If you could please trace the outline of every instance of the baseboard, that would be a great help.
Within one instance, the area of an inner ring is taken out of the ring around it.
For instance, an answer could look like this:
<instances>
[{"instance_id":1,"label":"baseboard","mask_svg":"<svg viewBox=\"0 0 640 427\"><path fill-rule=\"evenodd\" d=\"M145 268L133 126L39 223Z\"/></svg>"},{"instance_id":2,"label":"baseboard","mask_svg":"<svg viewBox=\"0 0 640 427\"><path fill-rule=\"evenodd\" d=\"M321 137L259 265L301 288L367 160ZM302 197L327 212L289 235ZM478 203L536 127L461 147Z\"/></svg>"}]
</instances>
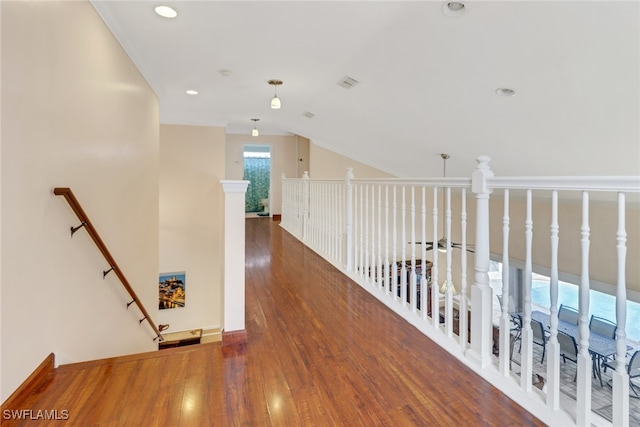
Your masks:
<instances>
[{"instance_id":1,"label":"baseboard","mask_svg":"<svg viewBox=\"0 0 640 427\"><path fill-rule=\"evenodd\" d=\"M46 381L47 377L55 370L55 356L52 352L44 360L32 373L9 397L2 405L1 409L4 414L4 409L14 409L19 408L24 400L35 390Z\"/></svg>"},{"instance_id":2,"label":"baseboard","mask_svg":"<svg viewBox=\"0 0 640 427\"><path fill-rule=\"evenodd\" d=\"M201 343L220 342L222 341L222 332L221 328L217 327L219 328L209 328L205 329L203 328L202 338L201 339Z\"/></svg>"},{"instance_id":3,"label":"baseboard","mask_svg":"<svg viewBox=\"0 0 640 427\"><path fill-rule=\"evenodd\" d=\"M222 343L223 347L230 346L234 346L248 343L247 342L247 334L246 330L238 330L236 331L232 331L228 332L224 331L222 334Z\"/></svg>"}]
</instances>

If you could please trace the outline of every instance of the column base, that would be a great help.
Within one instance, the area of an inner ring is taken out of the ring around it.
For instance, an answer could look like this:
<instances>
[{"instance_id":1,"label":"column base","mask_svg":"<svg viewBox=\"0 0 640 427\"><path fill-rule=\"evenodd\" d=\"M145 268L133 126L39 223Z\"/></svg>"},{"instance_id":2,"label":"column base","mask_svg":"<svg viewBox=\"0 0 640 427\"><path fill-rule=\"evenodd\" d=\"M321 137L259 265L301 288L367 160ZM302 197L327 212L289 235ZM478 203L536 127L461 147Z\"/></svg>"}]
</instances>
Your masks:
<instances>
[{"instance_id":1,"label":"column base","mask_svg":"<svg viewBox=\"0 0 640 427\"><path fill-rule=\"evenodd\" d=\"M238 330L234 331L222 331L222 343L223 347L230 346L235 346L245 344L247 343L247 334L246 330Z\"/></svg>"}]
</instances>

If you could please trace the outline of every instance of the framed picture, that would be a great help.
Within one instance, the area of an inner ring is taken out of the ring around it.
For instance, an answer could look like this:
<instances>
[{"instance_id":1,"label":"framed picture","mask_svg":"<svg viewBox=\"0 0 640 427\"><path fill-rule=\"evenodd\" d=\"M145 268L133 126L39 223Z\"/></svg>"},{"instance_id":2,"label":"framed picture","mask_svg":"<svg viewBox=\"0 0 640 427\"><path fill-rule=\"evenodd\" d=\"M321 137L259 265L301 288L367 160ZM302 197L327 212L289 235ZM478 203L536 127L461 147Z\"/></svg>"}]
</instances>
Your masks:
<instances>
[{"instance_id":1,"label":"framed picture","mask_svg":"<svg viewBox=\"0 0 640 427\"><path fill-rule=\"evenodd\" d=\"M159 276L159 309L168 309L181 307L185 307L186 287L186 272L177 272L175 273L161 273Z\"/></svg>"}]
</instances>

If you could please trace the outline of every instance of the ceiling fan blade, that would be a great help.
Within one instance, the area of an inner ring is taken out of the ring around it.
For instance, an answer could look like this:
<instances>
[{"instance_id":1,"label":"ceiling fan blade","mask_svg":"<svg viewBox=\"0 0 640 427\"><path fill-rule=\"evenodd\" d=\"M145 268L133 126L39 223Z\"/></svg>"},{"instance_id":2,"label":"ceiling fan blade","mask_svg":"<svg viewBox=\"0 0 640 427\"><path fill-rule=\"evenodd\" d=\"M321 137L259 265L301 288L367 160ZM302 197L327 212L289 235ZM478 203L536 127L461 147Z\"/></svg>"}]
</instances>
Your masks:
<instances>
[{"instance_id":1,"label":"ceiling fan blade","mask_svg":"<svg viewBox=\"0 0 640 427\"><path fill-rule=\"evenodd\" d=\"M475 246L473 245L466 245L466 250L471 253L475 253ZM462 249L462 245L459 243L453 243L451 244L452 248L461 249Z\"/></svg>"}]
</instances>

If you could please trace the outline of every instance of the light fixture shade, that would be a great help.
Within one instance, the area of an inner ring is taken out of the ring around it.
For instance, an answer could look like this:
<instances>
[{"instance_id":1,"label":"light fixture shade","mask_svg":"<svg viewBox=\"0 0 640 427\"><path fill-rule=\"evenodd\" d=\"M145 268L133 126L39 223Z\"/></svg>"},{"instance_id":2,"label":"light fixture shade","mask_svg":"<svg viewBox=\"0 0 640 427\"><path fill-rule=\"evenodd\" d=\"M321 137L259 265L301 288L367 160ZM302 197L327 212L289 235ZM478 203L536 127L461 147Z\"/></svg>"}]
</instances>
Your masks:
<instances>
[{"instance_id":1,"label":"light fixture shade","mask_svg":"<svg viewBox=\"0 0 640 427\"><path fill-rule=\"evenodd\" d=\"M253 127L255 128L253 129L251 134L253 134L251 135L255 137L259 136L259 130L258 132L257 128Z\"/></svg>"},{"instance_id":2,"label":"light fixture shade","mask_svg":"<svg viewBox=\"0 0 640 427\"><path fill-rule=\"evenodd\" d=\"M448 282L445 279L439 289L439 291L441 294L445 294L447 289ZM458 294L457 290L454 285L453 282L450 282L451 291L452 295L456 295Z\"/></svg>"},{"instance_id":3,"label":"light fixture shade","mask_svg":"<svg viewBox=\"0 0 640 427\"><path fill-rule=\"evenodd\" d=\"M271 108L274 109L280 109L281 107L281 103L280 99L276 96L274 96L274 97L271 101Z\"/></svg>"}]
</instances>

